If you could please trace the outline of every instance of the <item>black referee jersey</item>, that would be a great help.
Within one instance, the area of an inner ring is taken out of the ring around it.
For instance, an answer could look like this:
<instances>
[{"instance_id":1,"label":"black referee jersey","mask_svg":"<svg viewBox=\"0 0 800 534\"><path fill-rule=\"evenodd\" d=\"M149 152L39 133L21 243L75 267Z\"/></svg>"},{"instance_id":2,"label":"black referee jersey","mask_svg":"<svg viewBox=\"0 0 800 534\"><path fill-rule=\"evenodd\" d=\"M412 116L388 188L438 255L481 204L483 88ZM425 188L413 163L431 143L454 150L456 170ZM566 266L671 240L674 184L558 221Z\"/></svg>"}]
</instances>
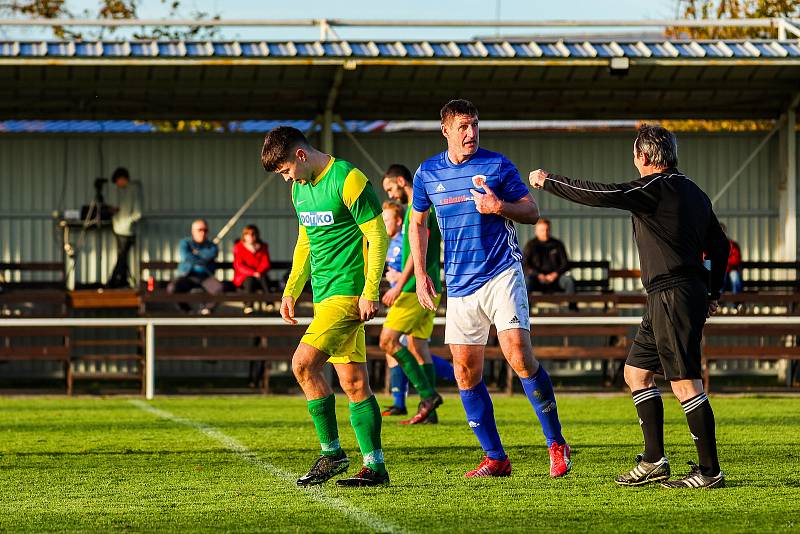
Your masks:
<instances>
[{"instance_id":1,"label":"black referee jersey","mask_svg":"<svg viewBox=\"0 0 800 534\"><path fill-rule=\"evenodd\" d=\"M710 199L694 182L676 169L668 169L661 173L655 173L627 183L609 184L578 180L550 174L544 182L543 190L574 202L590 206L623 209L631 212L634 236L639 252L642 282L648 294L700 279L706 284L709 299L718 299L723 285L730 245L713 211ZM710 274L703 263L704 253L711 263Z\"/></svg>"}]
</instances>

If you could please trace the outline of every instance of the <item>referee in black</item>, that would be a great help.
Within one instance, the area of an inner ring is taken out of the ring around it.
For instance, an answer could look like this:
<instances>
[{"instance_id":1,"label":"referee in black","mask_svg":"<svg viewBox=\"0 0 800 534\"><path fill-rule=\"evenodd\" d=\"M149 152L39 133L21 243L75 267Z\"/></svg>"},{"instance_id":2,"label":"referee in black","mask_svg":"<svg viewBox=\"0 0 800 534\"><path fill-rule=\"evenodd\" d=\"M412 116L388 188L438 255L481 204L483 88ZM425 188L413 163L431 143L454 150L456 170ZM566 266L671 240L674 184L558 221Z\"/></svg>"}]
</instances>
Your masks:
<instances>
[{"instance_id":1,"label":"referee in black","mask_svg":"<svg viewBox=\"0 0 800 534\"><path fill-rule=\"evenodd\" d=\"M644 124L639 130L633 146L633 161L642 178L628 183L609 184L577 180L552 174L540 169L530 172L531 185L568 200L590 206L616 208L631 211L634 235L639 252L642 282L647 292L646 310L626 361L624 376L631 391L644 437L645 451L637 458L638 466L614 479L619 485L636 486L658 481L667 488L718 488L726 484L717 457L714 414L704 390L701 375L701 340L705 319L717 311L729 253L729 244L714 213L709 198L696 184L677 169L677 143L674 134L662 127ZM654 379L654 374L663 374L683 407L699 458L699 465L693 463L690 473L682 479L668 480L671 471L664 450L663 428L664 420L663 403ZM710 271L704 267L704 255L710 262Z\"/></svg>"}]
</instances>

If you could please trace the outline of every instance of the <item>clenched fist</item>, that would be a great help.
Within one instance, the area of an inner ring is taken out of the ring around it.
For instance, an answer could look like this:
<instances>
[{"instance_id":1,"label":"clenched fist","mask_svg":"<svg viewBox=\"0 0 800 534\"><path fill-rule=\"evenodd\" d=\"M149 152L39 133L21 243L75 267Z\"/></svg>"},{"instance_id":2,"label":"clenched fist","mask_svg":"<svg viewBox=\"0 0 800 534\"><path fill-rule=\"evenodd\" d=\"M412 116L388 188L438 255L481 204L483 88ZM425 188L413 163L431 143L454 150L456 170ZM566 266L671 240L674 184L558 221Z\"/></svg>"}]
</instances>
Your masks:
<instances>
[{"instance_id":1,"label":"clenched fist","mask_svg":"<svg viewBox=\"0 0 800 534\"><path fill-rule=\"evenodd\" d=\"M536 189L542 189L545 181L549 175L549 173L542 169L536 169L538 170L531 171L529 175L529 181L531 186Z\"/></svg>"}]
</instances>

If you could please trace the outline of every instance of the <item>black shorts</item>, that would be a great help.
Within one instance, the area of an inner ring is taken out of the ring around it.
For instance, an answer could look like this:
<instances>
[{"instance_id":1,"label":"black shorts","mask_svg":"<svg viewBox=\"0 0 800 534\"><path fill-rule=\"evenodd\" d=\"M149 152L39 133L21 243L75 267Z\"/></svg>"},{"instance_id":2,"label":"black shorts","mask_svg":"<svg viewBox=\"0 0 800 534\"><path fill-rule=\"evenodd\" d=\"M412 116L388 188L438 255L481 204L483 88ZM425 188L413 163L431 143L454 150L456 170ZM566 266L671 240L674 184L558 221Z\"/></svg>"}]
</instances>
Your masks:
<instances>
[{"instance_id":1,"label":"black shorts","mask_svg":"<svg viewBox=\"0 0 800 534\"><path fill-rule=\"evenodd\" d=\"M707 289L703 281L697 280L647 295L646 310L626 361L627 365L663 374L666 380L702 379L701 358L702 333L708 309Z\"/></svg>"}]
</instances>

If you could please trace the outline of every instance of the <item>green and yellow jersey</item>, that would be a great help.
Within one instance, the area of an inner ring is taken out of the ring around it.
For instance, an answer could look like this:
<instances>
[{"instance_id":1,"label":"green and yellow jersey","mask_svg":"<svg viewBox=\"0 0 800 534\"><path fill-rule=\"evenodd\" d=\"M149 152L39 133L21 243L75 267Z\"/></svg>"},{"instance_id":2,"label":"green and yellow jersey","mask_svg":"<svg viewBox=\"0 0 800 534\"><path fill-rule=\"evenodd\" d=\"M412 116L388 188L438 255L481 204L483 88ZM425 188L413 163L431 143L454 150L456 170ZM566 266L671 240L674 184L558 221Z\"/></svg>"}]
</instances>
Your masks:
<instances>
[{"instance_id":1,"label":"green and yellow jersey","mask_svg":"<svg viewBox=\"0 0 800 534\"><path fill-rule=\"evenodd\" d=\"M437 293L441 293L442 289L442 285L440 271L440 266L441 244L442 238L434 209L430 208L427 222L427 227L429 232L426 259L426 271L432 280ZM402 261L404 266L411 256L408 227L409 227L411 208L411 202L406 211L403 223L403 244ZM403 287L401 292L416 292L416 280L413 274Z\"/></svg>"},{"instance_id":2,"label":"green and yellow jersey","mask_svg":"<svg viewBox=\"0 0 800 534\"><path fill-rule=\"evenodd\" d=\"M318 303L332 296L363 296L369 300L377 301L379 297L378 287L389 240L381 216L382 208L372 186L364 174L348 162L331 157L330 162L314 181L306 184L294 183L292 187L292 201L299 220L299 233L291 272L283 295L298 298L310 272L314 302Z\"/></svg>"}]
</instances>

